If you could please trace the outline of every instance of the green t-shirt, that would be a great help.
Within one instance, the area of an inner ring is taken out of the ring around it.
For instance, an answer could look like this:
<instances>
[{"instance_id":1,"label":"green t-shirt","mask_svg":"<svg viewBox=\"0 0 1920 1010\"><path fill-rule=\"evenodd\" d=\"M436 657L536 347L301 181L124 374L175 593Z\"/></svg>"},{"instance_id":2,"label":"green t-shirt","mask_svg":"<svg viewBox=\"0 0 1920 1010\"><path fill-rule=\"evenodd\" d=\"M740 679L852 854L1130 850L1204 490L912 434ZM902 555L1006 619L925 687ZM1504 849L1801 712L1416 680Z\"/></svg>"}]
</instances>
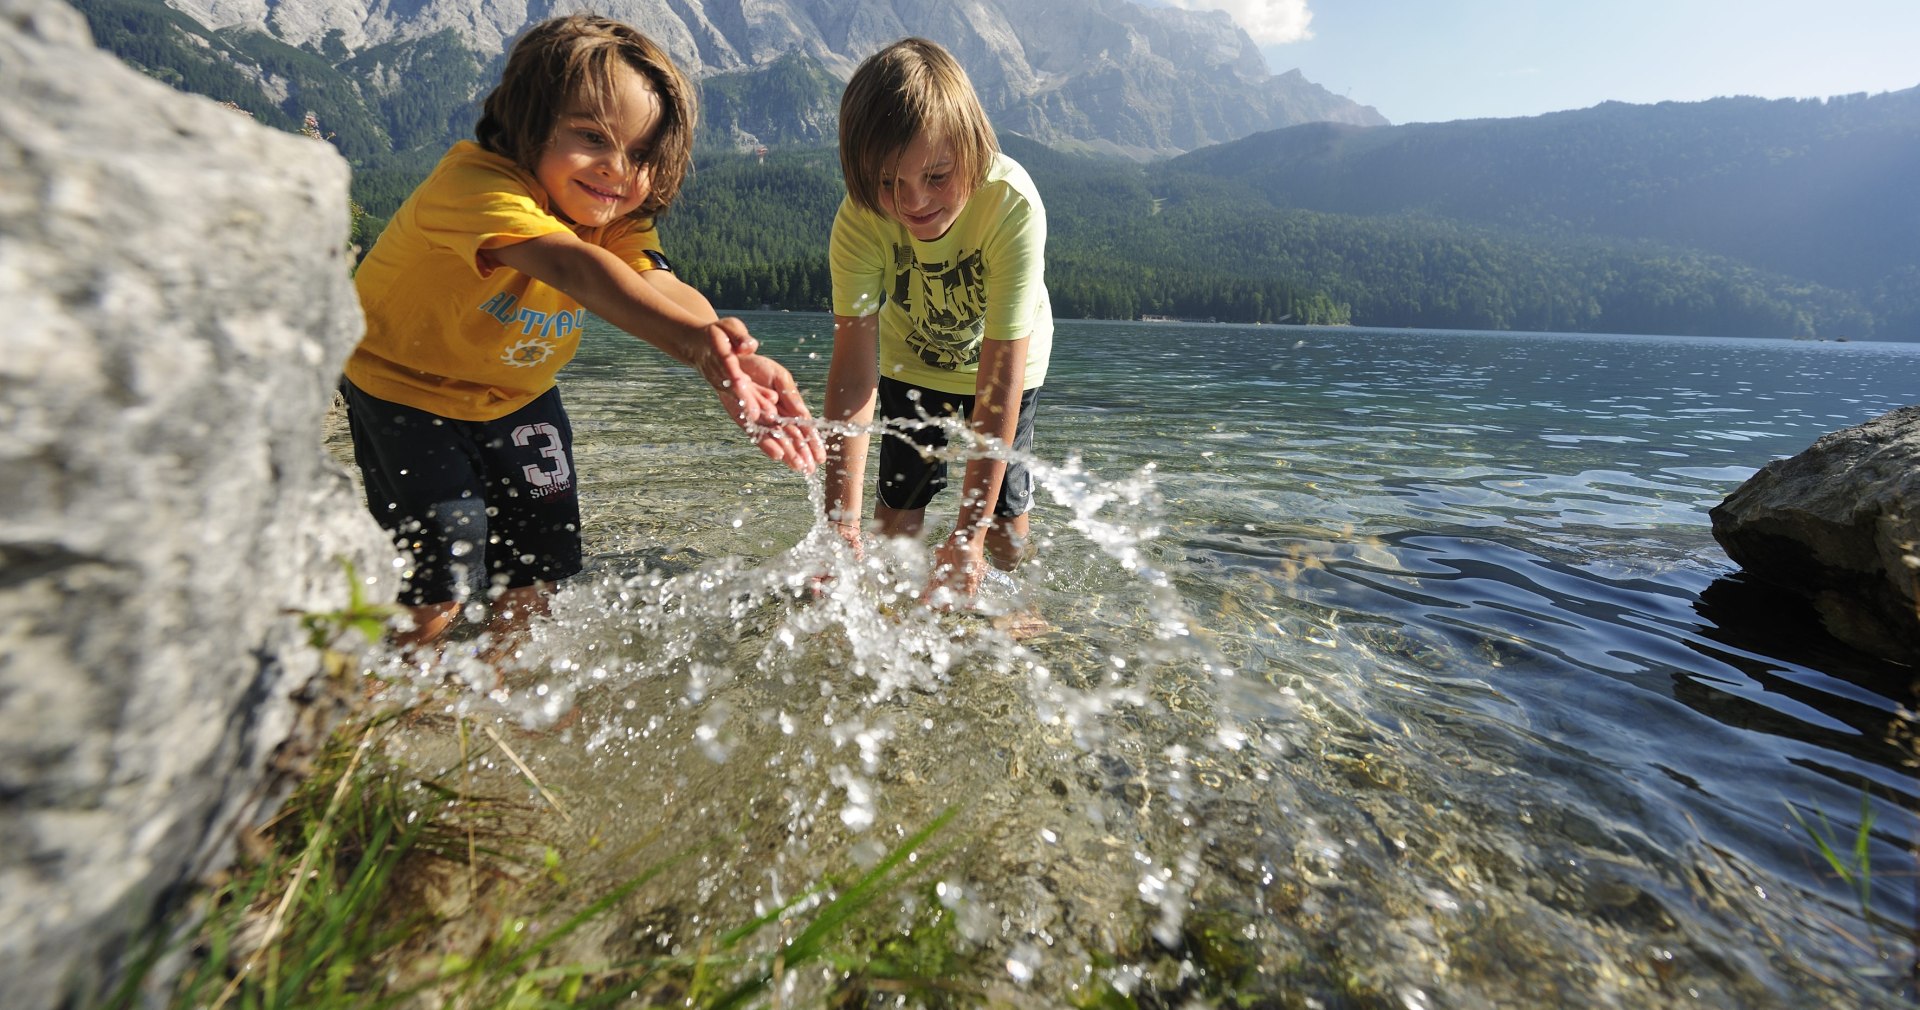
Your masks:
<instances>
[{"instance_id":1,"label":"green t-shirt","mask_svg":"<svg viewBox=\"0 0 1920 1010\"><path fill-rule=\"evenodd\" d=\"M995 154L984 183L972 193L955 222L942 237L926 243L913 238L899 221L858 208L850 199L843 199L833 226L830 250L834 314L859 318L879 312L879 374L904 382L949 393L974 394L982 339L1029 339L1024 388L1042 386L1050 356L1053 322L1044 280L1045 212L1031 179L1022 167L1003 154Z\"/></svg>"}]
</instances>

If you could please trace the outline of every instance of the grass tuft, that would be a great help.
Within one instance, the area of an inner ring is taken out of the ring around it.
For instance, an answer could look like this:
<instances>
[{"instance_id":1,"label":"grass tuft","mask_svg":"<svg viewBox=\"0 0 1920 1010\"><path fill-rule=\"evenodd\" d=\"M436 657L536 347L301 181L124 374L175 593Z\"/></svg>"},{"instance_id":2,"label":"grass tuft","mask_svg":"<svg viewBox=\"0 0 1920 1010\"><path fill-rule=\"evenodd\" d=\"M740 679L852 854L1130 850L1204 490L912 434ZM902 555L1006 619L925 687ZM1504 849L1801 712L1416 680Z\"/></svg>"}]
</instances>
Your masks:
<instances>
[{"instance_id":1,"label":"grass tuft","mask_svg":"<svg viewBox=\"0 0 1920 1010\"><path fill-rule=\"evenodd\" d=\"M928 951L909 961L899 938L871 924L899 893L940 861L920 852L956 815L950 807L842 888L830 881L745 924L696 940L697 955L640 957L608 963L569 962L559 957L563 942L627 904L641 888L722 840L689 848L578 904L563 885L560 898L536 912L506 912L540 903L526 888L530 882L561 884L556 852L534 834L543 810L419 777L387 756L382 734L405 722L405 712L358 719L336 732L306 779L255 839L227 879L201 896L199 924L171 952L165 949L179 922L153 935L129 978L101 1010L133 1007L147 975L170 954L186 954L187 969L175 981L167 1005L178 1010L381 1010L397 1006L511 1010L666 1002L701 1010L746 1007L776 991L785 976L810 964L831 965L849 980L879 981L875 991L940 991L957 983L922 973L959 966L953 957ZM752 942L775 923L786 940L755 949ZM463 887L466 901L434 900L429 892ZM462 946L444 939L449 930L478 938ZM558 922L551 929L531 929L535 922Z\"/></svg>"}]
</instances>

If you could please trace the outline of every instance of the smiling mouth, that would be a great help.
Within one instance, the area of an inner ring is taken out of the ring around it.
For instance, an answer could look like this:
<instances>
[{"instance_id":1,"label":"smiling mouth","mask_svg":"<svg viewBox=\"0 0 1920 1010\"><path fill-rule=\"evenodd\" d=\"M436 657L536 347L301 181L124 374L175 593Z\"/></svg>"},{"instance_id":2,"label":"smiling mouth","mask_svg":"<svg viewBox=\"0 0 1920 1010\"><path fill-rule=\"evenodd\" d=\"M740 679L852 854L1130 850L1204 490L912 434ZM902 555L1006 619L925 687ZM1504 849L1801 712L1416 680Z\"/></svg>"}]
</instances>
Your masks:
<instances>
[{"instance_id":1,"label":"smiling mouth","mask_svg":"<svg viewBox=\"0 0 1920 1010\"><path fill-rule=\"evenodd\" d=\"M589 195L598 200L610 203L616 203L624 198L624 194L600 189L584 182L576 184Z\"/></svg>"}]
</instances>

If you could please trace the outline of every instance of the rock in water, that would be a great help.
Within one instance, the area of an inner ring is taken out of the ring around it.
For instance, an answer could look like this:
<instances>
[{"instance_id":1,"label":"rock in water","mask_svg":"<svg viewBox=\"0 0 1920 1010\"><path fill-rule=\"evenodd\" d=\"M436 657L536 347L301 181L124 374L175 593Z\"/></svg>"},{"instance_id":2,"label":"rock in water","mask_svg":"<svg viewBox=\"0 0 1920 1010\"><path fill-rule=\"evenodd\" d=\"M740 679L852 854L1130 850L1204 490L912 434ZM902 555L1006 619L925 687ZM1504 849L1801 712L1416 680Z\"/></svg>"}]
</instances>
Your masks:
<instances>
[{"instance_id":1,"label":"rock in water","mask_svg":"<svg viewBox=\"0 0 1920 1010\"><path fill-rule=\"evenodd\" d=\"M1833 635L1868 652L1909 663L1920 661L1920 464L1920 404L1891 411L1865 423L1825 435L1800 454L1767 464L1711 512L1713 534L1730 557L1754 576L1807 596Z\"/></svg>"},{"instance_id":2,"label":"rock in water","mask_svg":"<svg viewBox=\"0 0 1920 1010\"><path fill-rule=\"evenodd\" d=\"M298 613L340 609L348 590L341 557L387 579L393 552L321 446L321 423L339 367L363 327L348 273L347 163L326 143L269 129L211 101L170 90L95 48L80 14L56 0L0 0L0 212L0 302L8 309L0 374L0 725L0 1007L97 1006L135 938L200 874L225 866L235 833L278 802L270 768L303 713L298 696L322 682L322 656L307 644ZM372 599L391 599L391 584L368 587Z\"/></svg>"}]
</instances>

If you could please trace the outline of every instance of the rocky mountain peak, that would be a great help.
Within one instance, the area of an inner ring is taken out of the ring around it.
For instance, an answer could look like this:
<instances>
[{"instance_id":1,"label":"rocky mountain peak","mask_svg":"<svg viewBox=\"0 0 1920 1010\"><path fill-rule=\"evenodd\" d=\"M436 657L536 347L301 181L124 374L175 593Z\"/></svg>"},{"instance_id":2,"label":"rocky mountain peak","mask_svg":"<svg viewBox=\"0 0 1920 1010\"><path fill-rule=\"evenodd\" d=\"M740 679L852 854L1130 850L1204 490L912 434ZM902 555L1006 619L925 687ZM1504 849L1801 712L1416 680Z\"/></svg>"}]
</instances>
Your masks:
<instances>
[{"instance_id":1,"label":"rocky mountain peak","mask_svg":"<svg viewBox=\"0 0 1920 1010\"><path fill-rule=\"evenodd\" d=\"M842 81L865 55L905 35L927 36L949 47L967 69L997 125L1054 144L1111 149L1141 156L1168 154L1318 118L1371 126L1386 123L1374 110L1328 94L1294 73L1275 77L1247 33L1223 13L1144 6L1131 0L596 0L591 9L632 23L656 39L694 77L753 72L795 55L808 56ZM575 0L165 0L207 27L252 29L311 52L357 54L377 46L418 42L450 31L482 59L496 58L528 23L583 6Z\"/></svg>"}]
</instances>

